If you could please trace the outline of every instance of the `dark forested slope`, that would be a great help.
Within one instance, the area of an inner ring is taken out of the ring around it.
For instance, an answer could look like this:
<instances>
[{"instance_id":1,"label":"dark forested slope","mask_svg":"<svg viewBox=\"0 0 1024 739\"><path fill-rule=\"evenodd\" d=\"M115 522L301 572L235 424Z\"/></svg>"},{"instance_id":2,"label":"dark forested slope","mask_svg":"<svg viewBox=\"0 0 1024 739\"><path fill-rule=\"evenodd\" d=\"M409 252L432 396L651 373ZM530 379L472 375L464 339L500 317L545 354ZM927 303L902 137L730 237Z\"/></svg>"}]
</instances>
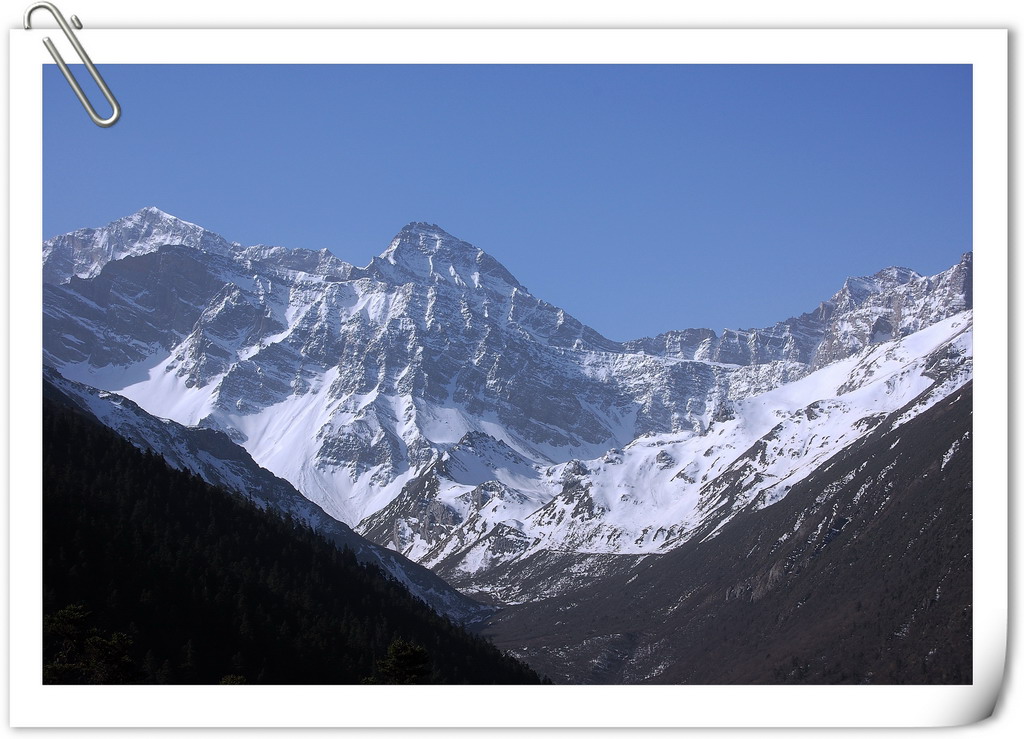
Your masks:
<instances>
[{"instance_id":1,"label":"dark forested slope","mask_svg":"<svg viewBox=\"0 0 1024 739\"><path fill-rule=\"evenodd\" d=\"M191 475L171 469L161 457L141 452L112 432L71 409L44 400L44 683L356 683L360 682L535 683L541 679L528 668L428 608L376 568L359 564L348 550L340 550L300 524L257 509Z\"/></svg>"}]
</instances>

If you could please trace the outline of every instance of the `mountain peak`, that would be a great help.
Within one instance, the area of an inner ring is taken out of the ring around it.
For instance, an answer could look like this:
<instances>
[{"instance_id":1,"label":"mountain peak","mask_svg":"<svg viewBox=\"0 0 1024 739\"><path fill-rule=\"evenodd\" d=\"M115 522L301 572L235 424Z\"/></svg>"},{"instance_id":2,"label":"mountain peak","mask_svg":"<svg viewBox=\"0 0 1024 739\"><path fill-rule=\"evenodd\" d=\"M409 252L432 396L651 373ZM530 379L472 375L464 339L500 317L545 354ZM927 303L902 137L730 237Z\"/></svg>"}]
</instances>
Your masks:
<instances>
[{"instance_id":1,"label":"mountain peak","mask_svg":"<svg viewBox=\"0 0 1024 739\"><path fill-rule=\"evenodd\" d=\"M845 280L842 288L831 299L836 305L843 306L860 304L870 295L877 294L921 278L920 274L913 270L905 267L893 266L881 270L870 276L864 276L850 277Z\"/></svg>"},{"instance_id":2,"label":"mountain peak","mask_svg":"<svg viewBox=\"0 0 1024 739\"><path fill-rule=\"evenodd\" d=\"M168 226L192 230L192 229L206 230L196 224L184 220L166 212L154 206L146 206L131 214L116 220L104 227L108 229L123 224L167 224Z\"/></svg>"},{"instance_id":3,"label":"mountain peak","mask_svg":"<svg viewBox=\"0 0 1024 739\"><path fill-rule=\"evenodd\" d=\"M96 276L108 262L149 253L167 245L180 245L215 254L226 255L231 254L231 246L226 240L202 227L173 216L153 206L146 207L98 228L84 228L52 238L43 244L44 282L64 284L73 276L88 278Z\"/></svg>"},{"instance_id":4,"label":"mountain peak","mask_svg":"<svg viewBox=\"0 0 1024 739\"><path fill-rule=\"evenodd\" d=\"M392 281L411 281L434 283L450 283L461 287L488 288L506 293L514 289L526 290L499 262L479 248L450 234L435 224L423 222L410 222L396 235L388 248L373 263L381 274Z\"/></svg>"},{"instance_id":5,"label":"mountain peak","mask_svg":"<svg viewBox=\"0 0 1024 739\"><path fill-rule=\"evenodd\" d=\"M400 234L408 232L425 233L437 234L443 236L452 236L439 226L435 224L419 221L414 221L409 223L401 229Z\"/></svg>"},{"instance_id":6,"label":"mountain peak","mask_svg":"<svg viewBox=\"0 0 1024 739\"><path fill-rule=\"evenodd\" d=\"M903 283L922 276L910 268L898 266L891 266L878 271L873 277L880 280L894 280Z\"/></svg>"},{"instance_id":7,"label":"mountain peak","mask_svg":"<svg viewBox=\"0 0 1024 739\"><path fill-rule=\"evenodd\" d=\"M475 259L480 249L453 236L437 225L424 222L411 222L401 229L392 241L389 248L380 256L394 263L410 255L410 251L428 256L437 255L461 259Z\"/></svg>"}]
</instances>

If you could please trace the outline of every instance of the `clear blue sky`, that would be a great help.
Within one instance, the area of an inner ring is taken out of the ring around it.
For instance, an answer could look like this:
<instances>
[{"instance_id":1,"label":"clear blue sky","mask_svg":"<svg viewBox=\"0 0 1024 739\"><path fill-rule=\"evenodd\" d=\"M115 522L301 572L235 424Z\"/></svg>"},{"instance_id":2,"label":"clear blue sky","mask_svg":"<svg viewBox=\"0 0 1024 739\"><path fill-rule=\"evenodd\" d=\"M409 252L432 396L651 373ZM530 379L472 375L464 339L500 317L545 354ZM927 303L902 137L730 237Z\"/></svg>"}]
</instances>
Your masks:
<instances>
[{"instance_id":1,"label":"clear blue sky","mask_svg":"<svg viewBox=\"0 0 1024 739\"><path fill-rule=\"evenodd\" d=\"M811 309L841 286L842 279L898 264L929 274L944 270L971 248L971 70L969 66L247 66L107 65L101 68L125 112L110 130L91 125L54 64L44 70L44 236L101 225L150 204L240 242L329 249L353 264L364 265L409 221L428 221L488 251L535 293L612 338L623 340L679 327L759 327Z\"/></svg>"}]
</instances>

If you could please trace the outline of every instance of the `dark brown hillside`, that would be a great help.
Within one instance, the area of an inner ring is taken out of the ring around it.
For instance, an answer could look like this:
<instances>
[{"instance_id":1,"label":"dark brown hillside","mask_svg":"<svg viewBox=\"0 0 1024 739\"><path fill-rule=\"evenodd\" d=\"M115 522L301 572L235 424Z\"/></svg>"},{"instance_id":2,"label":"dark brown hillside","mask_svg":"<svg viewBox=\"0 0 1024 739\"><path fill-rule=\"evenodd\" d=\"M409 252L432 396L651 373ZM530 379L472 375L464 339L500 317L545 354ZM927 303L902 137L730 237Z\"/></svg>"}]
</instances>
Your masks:
<instances>
[{"instance_id":1,"label":"dark brown hillside","mask_svg":"<svg viewBox=\"0 0 1024 739\"><path fill-rule=\"evenodd\" d=\"M799 484L781 501L760 511L741 514L716 537L700 543L701 534L673 552L641 561L632 570L573 595L510 608L495 616L489 629L499 647L512 649L538 669L562 681L618 683L970 683L972 678L972 388L970 384L931 409L894 430L890 420Z\"/></svg>"}]
</instances>

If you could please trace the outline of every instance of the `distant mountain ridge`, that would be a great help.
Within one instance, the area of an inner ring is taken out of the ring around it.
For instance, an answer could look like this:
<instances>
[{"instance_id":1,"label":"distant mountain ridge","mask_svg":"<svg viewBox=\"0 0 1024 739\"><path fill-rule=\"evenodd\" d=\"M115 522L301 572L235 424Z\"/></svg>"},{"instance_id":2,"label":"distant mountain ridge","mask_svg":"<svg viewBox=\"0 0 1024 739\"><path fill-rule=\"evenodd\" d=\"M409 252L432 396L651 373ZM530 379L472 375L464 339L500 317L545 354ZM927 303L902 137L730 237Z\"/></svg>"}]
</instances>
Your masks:
<instances>
[{"instance_id":1,"label":"distant mountain ridge","mask_svg":"<svg viewBox=\"0 0 1024 739\"><path fill-rule=\"evenodd\" d=\"M817 369L845 357L866 346L913 333L938 320L973 308L973 254L966 251L957 265L933 277L925 277L907 268L890 266L869 277L848 278L842 288L812 311L762 329L725 329L719 336L709 329L686 329L628 342L624 346L630 349L666 356L743 365L765 364L777 361L789 361L807 365L809 369Z\"/></svg>"},{"instance_id":2,"label":"distant mountain ridge","mask_svg":"<svg viewBox=\"0 0 1024 739\"><path fill-rule=\"evenodd\" d=\"M562 320L590 338L589 345L609 351L638 352L682 359L743 365L788 361L821 367L872 343L911 333L933 322L973 307L971 252L965 252L958 266L929 278L904 267L888 267L868 277L848 277L841 289L811 312L759 329L723 329L720 334L708 328L691 328L623 342L612 342L563 313ZM415 222L406 225L383 253L364 268L353 267L324 249L317 251L258 245L247 247L150 206L104 227L83 229L49 239L43 246L44 282L67 285L72 277L95 278L106 264L131 256L143 256L177 244L207 254L227 257L243 265L254 263L339 281L367 278L394 285L417 283L482 288L507 296L515 292L530 293L502 265L478 248L450 235L434 224Z\"/></svg>"}]
</instances>

